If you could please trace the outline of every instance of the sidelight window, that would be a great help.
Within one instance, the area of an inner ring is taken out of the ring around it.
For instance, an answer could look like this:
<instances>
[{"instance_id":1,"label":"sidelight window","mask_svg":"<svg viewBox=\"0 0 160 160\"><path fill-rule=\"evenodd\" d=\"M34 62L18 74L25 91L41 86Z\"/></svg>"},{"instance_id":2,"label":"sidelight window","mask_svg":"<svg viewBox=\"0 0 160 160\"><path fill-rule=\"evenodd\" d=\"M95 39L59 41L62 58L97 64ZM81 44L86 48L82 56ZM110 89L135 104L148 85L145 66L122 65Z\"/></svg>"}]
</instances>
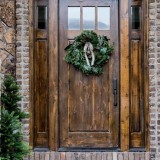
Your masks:
<instances>
[{"instance_id":1,"label":"sidelight window","mask_svg":"<svg viewBox=\"0 0 160 160\"><path fill-rule=\"evenodd\" d=\"M132 29L140 29L141 27L140 20L141 22L141 15L140 17L141 7L139 6L132 6L131 9L132 24Z\"/></svg>"},{"instance_id":2,"label":"sidelight window","mask_svg":"<svg viewBox=\"0 0 160 160\"><path fill-rule=\"evenodd\" d=\"M38 29L46 29L47 27L47 7L45 6L38 6Z\"/></svg>"}]
</instances>

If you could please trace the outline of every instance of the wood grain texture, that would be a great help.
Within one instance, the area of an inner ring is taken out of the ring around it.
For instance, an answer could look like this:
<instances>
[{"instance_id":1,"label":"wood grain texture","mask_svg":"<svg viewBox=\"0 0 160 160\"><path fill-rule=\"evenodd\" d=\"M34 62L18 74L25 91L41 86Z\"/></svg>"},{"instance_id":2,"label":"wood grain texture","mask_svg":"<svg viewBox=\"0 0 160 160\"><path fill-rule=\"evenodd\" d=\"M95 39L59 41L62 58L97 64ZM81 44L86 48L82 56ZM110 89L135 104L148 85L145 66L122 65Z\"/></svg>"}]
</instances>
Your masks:
<instances>
[{"instance_id":1,"label":"wood grain texture","mask_svg":"<svg viewBox=\"0 0 160 160\"><path fill-rule=\"evenodd\" d=\"M74 39L74 34L68 31L67 27L68 23L67 21L68 17L67 16L68 6L75 6L78 2L81 7L86 5L89 6L97 6L91 1L83 1L79 2L75 1L67 1L61 0L59 4L59 45L60 45L59 50L59 104L60 126L60 146L63 148L67 147L92 148L103 148L118 147L119 143L119 135L118 137L119 129L119 64L119 58L118 17L118 0L112 1L112 2L108 0L107 2L110 6L112 16L111 21L111 27L110 34L113 37L110 39L110 43L114 43L114 52L108 64L104 68L104 73L101 77L91 76L86 76L81 72L76 70L72 65L68 65L64 60L65 54L64 48L68 45L69 41ZM117 79L117 93L118 105L116 106L113 105L113 87L112 85L113 79ZM100 6L105 6L106 1L102 0L98 2ZM105 31L103 31L103 35L107 35ZM100 31L96 30L97 34Z\"/></svg>"},{"instance_id":2,"label":"wood grain texture","mask_svg":"<svg viewBox=\"0 0 160 160\"><path fill-rule=\"evenodd\" d=\"M124 2L120 1L120 43L120 53L121 57L120 66L120 79L121 85L120 83L121 97L121 105L120 103L121 109L121 118L120 122L121 132L120 139L121 137L121 150L126 151L128 151L129 147L129 16L128 7L129 5L127 0L122 1Z\"/></svg>"},{"instance_id":3,"label":"wood grain texture","mask_svg":"<svg viewBox=\"0 0 160 160\"><path fill-rule=\"evenodd\" d=\"M145 141L146 151L150 152L149 151L150 146L149 137L149 129L150 129L149 125L150 121L149 114L149 97L148 99L149 95L149 70L148 66L149 60L148 56L149 52L148 54L149 44L149 10L148 12L149 5L149 1L147 0L145 1L143 1L143 11L144 27L144 67L145 65L144 76L145 81L144 88L145 91L144 96L145 112Z\"/></svg>"},{"instance_id":4,"label":"wood grain texture","mask_svg":"<svg viewBox=\"0 0 160 160\"><path fill-rule=\"evenodd\" d=\"M58 0L49 0L49 41L49 145L51 150L58 150L59 144L59 137L58 132L59 128L58 121ZM53 14L53 10L54 12L56 14Z\"/></svg>"},{"instance_id":5,"label":"wood grain texture","mask_svg":"<svg viewBox=\"0 0 160 160\"><path fill-rule=\"evenodd\" d=\"M37 40L35 46L36 46L35 53L35 94L35 135L35 146L43 146L47 147L48 143L48 88L48 67L47 56L48 58L47 51L47 41L45 40Z\"/></svg>"},{"instance_id":6,"label":"wood grain texture","mask_svg":"<svg viewBox=\"0 0 160 160\"><path fill-rule=\"evenodd\" d=\"M34 55L35 46L34 43L35 37L32 35L37 35L41 40L48 38L49 64L48 74L49 76L49 86L48 84L49 92L49 110L48 115L49 125L49 145L51 150L58 150L60 138L58 134L59 130L58 114L58 97L59 87L66 87L66 94L68 94L67 90L68 88L67 83L65 83L61 86L62 82L58 82L58 57L59 53L58 46L58 0L49 0L49 23L48 28L49 36L43 31L42 33L38 31L37 34L34 34L35 31L33 19L34 15L34 4L32 0L29 1L30 16L29 20L30 26L30 94L31 92L30 101L30 111L31 115L30 122L30 145L35 147L36 135L31 131L34 131L35 115L37 110L34 104L35 82L34 80L36 63ZM112 119L109 119L112 113L114 118L118 114L118 106L115 113L110 107L105 108L107 102L112 103L113 99L106 95L113 89L107 85L104 87L99 87L99 83L105 83L114 76L109 74L103 79L95 78L92 83L88 85L91 79L85 78L80 74L76 75L75 76L73 67L68 67L62 63L59 65L63 65L63 68L67 68L67 75L66 77L71 85L73 91L69 93L73 95L69 97L68 105L72 104L73 108L70 108L70 123L71 121L70 130L75 131L85 131L89 130L93 131L100 130L105 131L109 130ZM121 57L117 56L113 58L121 58L120 67L120 80L118 84L121 96L120 103L121 108L120 115L120 130L121 128L120 137L120 145L122 151L127 151L129 148L129 87L129 24L129 5L128 0L119 3L120 13L120 53ZM145 81L144 82L144 100L143 98L144 108L145 122L138 123L139 114L135 114L133 119L136 121L134 129L141 128L143 124L145 134L139 134L135 137L135 133L130 134L132 138L131 142L136 146L144 146L144 142L139 139L144 139L146 150L149 150L149 116L148 93L148 47L148 0L142 2L144 24L143 33L144 46L141 44L143 48L144 60L144 70L143 72ZM76 142L76 136L70 135L75 141L76 144L83 144L85 140L90 139L92 145L98 143L93 140L102 136L101 141L105 141L110 138L115 139L115 134L111 137L106 137L102 134L98 135L94 134L93 138L85 133L83 137ZM75 6L80 3L80 5L91 6L98 5L99 1L92 1L91 4L83 0L81 1L70 1L70 6ZM73 39L74 36L81 33L69 31L66 36L66 39ZM134 32L130 33L135 36L134 40L140 40L140 32ZM107 6L114 2L109 0L104 2ZM42 144L48 143L46 140L41 140L37 140ZM111 72L111 68L105 65L107 72ZM46 3L41 1L37 2L41 5L46 5ZM75 107L76 99L80 102L77 107ZM140 5L140 2L136 1L133 5ZM107 31L106 33L109 37L113 34ZM63 41L63 37L60 37L59 44ZM138 106L134 112L138 113L138 109L141 110ZM79 94L73 88L79 88ZM92 107L83 107L90 105L90 96ZM79 82L72 82L72 78ZM80 92L88 93L86 94L81 95ZM66 74L65 69L61 74ZM88 91L92 89L93 94ZM81 138L81 133L77 135ZM109 139L108 144L112 142ZM64 29L60 23L60 27ZM99 34L103 34L103 32L99 32ZM116 64L111 62L113 66ZM119 67L118 62L116 68ZM66 97L62 97L63 101ZM106 102L102 100L106 98ZM96 103L100 105L92 105ZM59 115L63 117L63 113ZM67 42L62 45L65 45L69 42ZM67 104L63 103L64 107ZM44 129L42 124L41 129ZM84 139L85 135L88 138ZM53 16L53 9L55 14ZM117 47L117 54L119 49ZM44 116L42 113L40 117ZM41 139L43 136L39 135ZM63 112L66 112L65 108ZM44 121L42 121L43 125Z\"/></svg>"},{"instance_id":7,"label":"wood grain texture","mask_svg":"<svg viewBox=\"0 0 160 160\"><path fill-rule=\"evenodd\" d=\"M145 89L148 84L146 85L146 81L148 83L148 77L146 77L146 73L148 75L146 72L146 67L148 67L148 63L147 65L145 61L149 61L146 59L147 54L145 38L146 38L146 29L147 25L145 25L146 18L145 17L147 2L146 2L139 0L140 1L136 1L136 4L133 0L131 4L133 6L139 6L142 8L140 13L141 21L141 28L139 29L134 29L130 28L130 80L130 112L131 110L130 117L130 148L145 148L145 146L147 146L148 141L145 141L147 134L145 130L147 124L148 114L145 114L146 110L148 110L147 98L145 97L148 93L148 88L147 90ZM132 20L130 17L130 24Z\"/></svg>"},{"instance_id":8,"label":"wood grain texture","mask_svg":"<svg viewBox=\"0 0 160 160\"><path fill-rule=\"evenodd\" d=\"M30 67L29 65L30 69L29 71L30 77L29 76L30 84L30 102L29 107L30 117L30 121L29 125L30 130L29 143L32 148L34 145L34 73L33 75L34 67L34 60L33 56L34 50L34 33L33 22L34 24L33 19L34 15L33 13L34 5L33 0L29 0L29 13L30 11L29 18L29 51Z\"/></svg>"},{"instance_id":9,"label":"wood grain texture","mask_svg":"<svg viewBox=\"0 0 160 160\"><path fill-rule=\"evenodd\" d=\"M33 86L34 92L33 91L34 96L33 98L34 102L34 147L48 147L49 136L48 133L48 30L46 29L42 30L37 28L37 6L47 6L48 4L47 0L41 0L39 1L35 1L33 6L34 8L34 16L35 16L33 25L34 33L34 52L31 53L33 53L34 67L33 77L34 81L34 88Z\"/></svg>"},{"instance_id":10,"label":"wood grain texture","mask_svg":"<svg viewBox=\"0 0 160 160\"><path fill-rule=\"evenodd\" d=\"M138 40L132 40L131 43L130 63L130 112L130 122L131 128L130 132L140 132L141 130L140 126L141 127L140 123L141 119L140 117L142 117L140 113L141 113L140 107L142 99L142 94L141 96L142 88L141 90L142 82L142 74L141 70L142 66L141 61L141 42Z\"/></svg>"}]
</instances>

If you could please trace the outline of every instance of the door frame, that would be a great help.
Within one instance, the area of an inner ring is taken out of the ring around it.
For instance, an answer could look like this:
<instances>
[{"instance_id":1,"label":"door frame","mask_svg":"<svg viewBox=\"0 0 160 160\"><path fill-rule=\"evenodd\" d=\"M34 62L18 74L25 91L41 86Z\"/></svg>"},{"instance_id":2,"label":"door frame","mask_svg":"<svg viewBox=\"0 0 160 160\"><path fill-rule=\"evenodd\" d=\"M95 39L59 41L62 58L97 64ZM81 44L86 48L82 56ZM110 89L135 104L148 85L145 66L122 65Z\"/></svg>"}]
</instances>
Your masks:
<instances>
[{"instance_id":1,"label":"door frame","mask_svg":"<svg viewBox=\"0 0 160 160\"><path fill-rule=\"evenodd\" d=\"M130 9L129 8L130 0L119 0L119 20L120 52L120 110L120 151L129 151L129 13ZM59 132L58 109L58 0L48 0L49 2L49 33L53 33L49 35L49 97L49 116L48 114L49 120L49 144L50 150L58 151L59 147ZM34 72L33 74L34 68L34 61L33 57L34 51L34 9L33 11L34 5L34 0L29 0L29 27L30 35L29 33L30 38L29 42L30 54L30 144L33 148L34 136ZM143 10L144 14L143 16L145 29L144 27L144 53L146 53L144 56L145 68L144 72L145 78L145 102L145 111L146 119L145 117L146 133L146 151L149 151L149 80L148 57L148 0L144 1ZM55 14L53 18L53 10ZM124 73L126 73L124 77Z\"/></svg>"}]
</instances>

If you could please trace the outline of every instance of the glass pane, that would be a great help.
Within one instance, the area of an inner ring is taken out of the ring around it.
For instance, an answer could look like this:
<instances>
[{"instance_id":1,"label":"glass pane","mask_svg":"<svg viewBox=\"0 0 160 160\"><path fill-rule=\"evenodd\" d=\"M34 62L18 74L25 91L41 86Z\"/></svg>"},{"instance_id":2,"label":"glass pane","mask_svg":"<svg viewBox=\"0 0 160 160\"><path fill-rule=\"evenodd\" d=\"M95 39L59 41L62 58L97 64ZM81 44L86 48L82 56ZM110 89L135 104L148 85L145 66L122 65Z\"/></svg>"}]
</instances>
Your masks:
<instances>
[{"instance_id":1,"label":"glass pane","mask_svg":"<svg viewBox=\"0 0 160 160\"><path fill-rule=\"evenodd\" d=\"M43 6L38 6L38 28L41 29L46 29L47 25L47 7Z\"/></svg>"},{"instance_id":2,"label":"glass pane","mask_svg":"<svg viewBox=\"0 0 160 160\"><path fill-rule=\"evenodd\" d=\"M110 30L110 7L98 7L98 30Z\"/></svg>"},{"instance_id":3,"label":"glass pane","mask_svg":"<svg viewBox=\"0 0 160 160\"><path fill-rule=\"evenodd\" d=\"M71 30L80 30L80 7L68 7L68 29Z\"/></svg>"},{"instance_id":4,"label":"glass pane","mask_svg":"<svg viewBox=\"0 0 160 160\"><path fill-rule=\"evenodd\" d=\"M140 16L140 11L141 13L140 9L141 10L140 6L133 6L131 9L132 23L132 29L140 29L141 28L140 23L141 19Z\"/></svg>"},{"instance_id":5,"label":"glass pane","mask_svg":"<svg viewBox=\"0 0 160 160\"><path fill-rule=\"evenodd\" d=\"M86 30L94 30L95 28L95 7L83 7L83 29Z\"/></svg>"}]
</instances>

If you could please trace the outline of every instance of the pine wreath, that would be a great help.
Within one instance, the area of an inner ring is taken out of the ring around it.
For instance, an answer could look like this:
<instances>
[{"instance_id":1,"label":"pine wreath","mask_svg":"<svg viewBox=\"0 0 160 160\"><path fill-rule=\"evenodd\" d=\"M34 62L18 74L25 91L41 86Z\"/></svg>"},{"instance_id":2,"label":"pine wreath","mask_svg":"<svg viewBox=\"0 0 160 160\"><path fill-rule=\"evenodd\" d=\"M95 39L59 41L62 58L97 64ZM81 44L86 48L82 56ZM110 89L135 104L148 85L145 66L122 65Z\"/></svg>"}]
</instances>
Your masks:
<instances>
[{"instance_id":1,"label":"pine wreath","mask_svg":"<svg viewBox=\"0 0 160 160\"><path fill-rule=\"evenodd\" d=\"M73 43L68 45L65 49L67 51L67 55L65 57L66 62L70 64L73 64L75 68L82 71L83 73L87 75L92 74L99 75L103 73L103 67L108 61L113 51L113 46L109 44L109 42L106 36L101 36L92 31L83 31L80 35L76 37Z\"/></svg>"}]
</instances>

